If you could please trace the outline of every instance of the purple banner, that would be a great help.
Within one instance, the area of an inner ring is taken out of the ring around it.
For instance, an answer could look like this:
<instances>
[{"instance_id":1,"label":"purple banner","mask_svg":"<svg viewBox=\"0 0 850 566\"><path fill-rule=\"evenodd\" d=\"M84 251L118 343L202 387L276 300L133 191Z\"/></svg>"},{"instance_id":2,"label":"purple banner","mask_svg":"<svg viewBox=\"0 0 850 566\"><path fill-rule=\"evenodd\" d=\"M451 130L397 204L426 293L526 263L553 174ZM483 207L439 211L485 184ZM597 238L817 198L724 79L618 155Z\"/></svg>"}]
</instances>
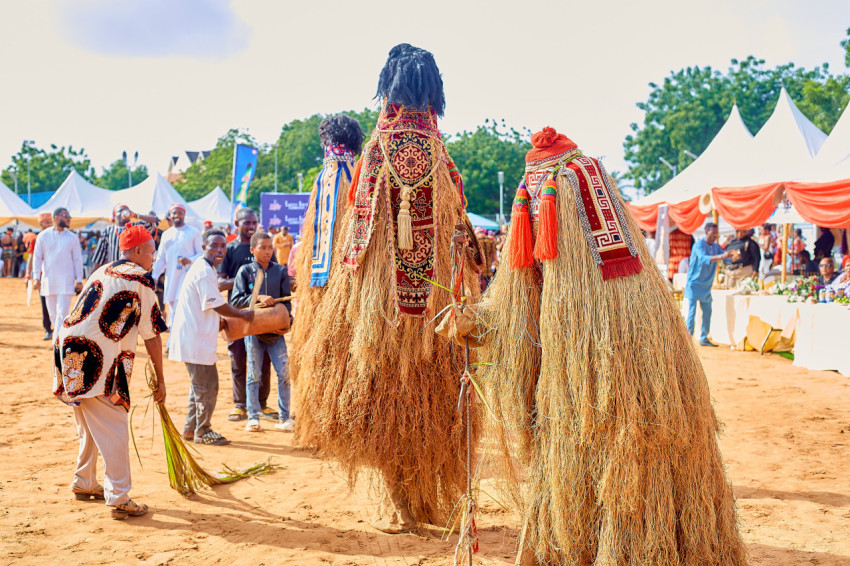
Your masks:
<instances>
[{"instance_id":1,"label":"purple banner","mask_svg":"<svg viewBox=\"0 0 850 566\"><path fill-rule=\"evenodd\" d=\"M287 227L292 235L298 235L309 203L310 193L261 193L261 223L266 230L275 227L280 228Z\"/></svg>"}]
</instances>

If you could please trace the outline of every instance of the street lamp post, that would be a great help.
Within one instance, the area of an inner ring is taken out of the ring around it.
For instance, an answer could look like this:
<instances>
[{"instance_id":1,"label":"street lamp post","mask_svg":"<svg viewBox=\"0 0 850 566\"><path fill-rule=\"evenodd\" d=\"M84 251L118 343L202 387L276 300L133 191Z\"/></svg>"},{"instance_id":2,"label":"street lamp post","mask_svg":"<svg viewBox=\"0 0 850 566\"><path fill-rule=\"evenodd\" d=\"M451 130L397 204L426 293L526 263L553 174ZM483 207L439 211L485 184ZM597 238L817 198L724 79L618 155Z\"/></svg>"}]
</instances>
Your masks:
<instances>
[{"instance_id":1,"label":"street lamp post","mask_svg":"<svg viewBox=\"0 0 850 566\"><path fill-rule=\"evenodd\" d=\"M27 186L28 196L27 201L29 206L31 206L31 178L30 174L31 170L31 162L32 156L28 153L26 157L28 166L27 169Z\"/></svg>"},{"instance_id":2,"label":"street lamp post","mask_svg":"<svg viewBox=\"0 0 850 566\"><path fill-rule=\"evenodd\" d=\"M504 224L503 201L503 193L504 175L504 171L498 171L497 175L499 184L499 203L500 201L499 210L499 226L500 230Z\"/></svg>"},{"instance_id":3,"label":"street lamp post","mask_svg":"<svg viewBox=\"0 0 850 566\"><path fill-rule=\"evenodd\" d=\"M669 168L670 168L672 172L674 178L677 174L677 167L669 162L664 158L659 156L659 160Z\"/></svg>"},{"instance_id":4,"label":"street lamp post","mask_svg":"<svg viewBox=\"0 0 850 566\"><path fill-rule=\"evenodd\" d=\"M278 191L278 147L276 143L274 146L274 155L275 159L274 164L274 192L277 193Z\"/></svg>"},{"instance_id":5,"label":"street lamp post","mask_svg":"<svg viewBox=\"0 0 850 566\"><path fill-rule=\"evenodd\" d=\"M134 159L132 166L129 164L127 152L123 150L122 154L122 158L128 171L128 188L132 187L132 171L136 166L138 160L139 152L137 151L135 152Z\"/></svg>"},{"instance_id":6,"label":"street lamp post","mask_svg":"<svg viewBox=\"0 0 850 566\"><path fill-rule=\"evenodd\" d=\"M298 182L299 192L303 192L303 173L299 172L297 175Z\"/></svg>"},{"instance_id":7,"label":"street lamp post","mask_svg":"<svg viewBox=\"0 0 850 566\"><path fill-rule=\"evenodd\" d=\"M698 156L688 150L683 150L683 153L688 156L695 160L699 157Z\"/></svg>"}]
</instances>

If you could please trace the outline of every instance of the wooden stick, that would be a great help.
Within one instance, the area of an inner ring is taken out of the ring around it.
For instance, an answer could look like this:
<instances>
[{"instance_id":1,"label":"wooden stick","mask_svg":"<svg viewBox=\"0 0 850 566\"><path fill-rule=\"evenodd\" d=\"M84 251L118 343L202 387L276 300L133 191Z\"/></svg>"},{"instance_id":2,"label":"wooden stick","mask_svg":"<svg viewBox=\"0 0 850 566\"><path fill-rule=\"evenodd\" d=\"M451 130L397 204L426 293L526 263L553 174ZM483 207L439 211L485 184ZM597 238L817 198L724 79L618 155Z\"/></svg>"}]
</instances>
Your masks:
<instances>
[{"instance_id":1,"label":"wooden stick","mask_svg":"<svg viewBox=\"0 0 850 566\"><path fill-rule=\"evenodd\" d=\"M249 310L254 310L255 306L257 302L257 297L259 296L260 288L264 280L264 273L262 270L258 270L256 275L249 305Z\"/></svg>"}]
</instances>

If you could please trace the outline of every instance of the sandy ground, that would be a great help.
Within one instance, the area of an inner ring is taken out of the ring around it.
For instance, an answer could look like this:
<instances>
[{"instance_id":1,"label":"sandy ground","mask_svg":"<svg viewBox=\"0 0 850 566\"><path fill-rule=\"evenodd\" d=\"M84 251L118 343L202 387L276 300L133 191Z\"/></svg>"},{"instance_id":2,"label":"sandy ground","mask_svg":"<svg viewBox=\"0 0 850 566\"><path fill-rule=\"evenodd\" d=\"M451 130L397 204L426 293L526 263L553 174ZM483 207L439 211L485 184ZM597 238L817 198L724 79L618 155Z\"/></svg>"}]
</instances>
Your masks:
<instances>
[{"instance_id":1,"label":"sandy ground","mask_svg":"<svg viewBox=\"0 0 850 566\"><path fill-rule=\"evenodd\" d=\"M50 344L41 340L40 306L27 307L21 280L0 280L0 418L3 424L0 440L0 563L5 564L116 564L142 564L451 565L454 540L441 541L439 528L425 529L416 534L390 536L373 530L368 524L373 509L364 486L351 492L333 467L292 446L291 436L267 426L262 434L244 432L244 425L225 420L231 406L229 363L224 345L219 346L220 395L213 426L233 441L228 447L199 447L206 469L247 466L272 457L282 468L270 475L216 488L185 499L168 487L161 435L146 407L146 385L138 372L130 387L136 409L133 424L142 462L132 455L133 498L152 507L149 515L124 522L111 520L105 505L73 501L69 489L78 445L71 410L51 397ZM754 565L850 565L850 380L836 373L805 371L778 356L717 350L701 350L719 416L727 423L721 443L738 500L742 531ZM516 516L486 501L479 519L481 543L475 564L513 565L518 528ZM169 411L179 428L185 415L188 390L186 370L180 364L166 362ZM146 358L140 345L136 368L141 368Z\"/></svg>"}]
</instances>

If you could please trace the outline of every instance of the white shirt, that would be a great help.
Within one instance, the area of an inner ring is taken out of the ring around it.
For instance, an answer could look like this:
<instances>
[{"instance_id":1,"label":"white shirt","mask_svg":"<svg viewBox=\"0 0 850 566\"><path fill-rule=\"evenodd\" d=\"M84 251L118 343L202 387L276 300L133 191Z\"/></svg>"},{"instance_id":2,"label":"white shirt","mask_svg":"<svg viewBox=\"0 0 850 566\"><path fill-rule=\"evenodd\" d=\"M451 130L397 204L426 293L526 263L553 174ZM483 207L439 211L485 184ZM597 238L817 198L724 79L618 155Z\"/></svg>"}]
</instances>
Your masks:
<instances>
[{"instance_id":1,"label":"white shirt","mask_svg":"<svg viewBox=\"0 0 850 566\"><path fill-rule=\"evenodd\" d=\"M176 307L171 329L169 359L175 361L206 365L214 365L217 360L216 350L219 327L219 316L213 309L227 303L218 288L218 272L202 257L194 261L186 273Z\"/></svg>"},{"instance_id":2,"label":"white shirt","mask_svg":"<svg viewBox=\"0 0 850 566\"><path fill-rule=\"evenodd\" d=\"M68 229L58 231L53 227L49 227L38 234L34 248L32 275L33 279L41 281L40 294L44 296L53 295L74 295L74 286L76 281L83 282L83 268L80 242L78 237Z\"/></svg>"},{"instance_id":3,"label":"white shirt","mask_svg":"<svg viewBox=\"0 0 850 566\"><path fill-rule=\"evenodd\" d=\"M164 232L161 239L156 260L152 270L154 281L158 280L159 276L165 271L165 286L163 299L165 303L173 303L178 299L181 286L189 266L183 266L177 258L186 258L193 262L203 254L201 232L193 227L185 224L179 228L173 226Z\"/></svg>"}]
</instances>

